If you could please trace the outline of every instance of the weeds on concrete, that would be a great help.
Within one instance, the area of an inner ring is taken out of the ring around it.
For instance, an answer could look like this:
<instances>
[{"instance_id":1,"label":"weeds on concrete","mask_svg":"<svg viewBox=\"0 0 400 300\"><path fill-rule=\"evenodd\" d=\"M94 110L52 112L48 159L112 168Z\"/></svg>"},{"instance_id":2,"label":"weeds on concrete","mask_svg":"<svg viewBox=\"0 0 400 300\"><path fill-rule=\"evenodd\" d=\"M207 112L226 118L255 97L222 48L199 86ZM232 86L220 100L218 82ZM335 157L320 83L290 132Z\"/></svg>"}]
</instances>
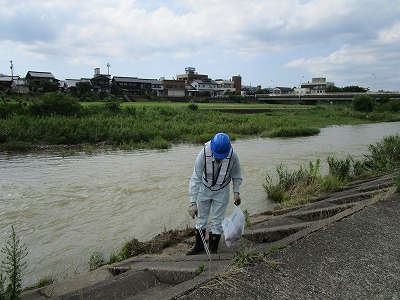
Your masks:
<instances>
[{"instance_id":1,"label":"weeds on concrete","mask_svg":"<svg viewBox=\"0 0 400 300\"><path fill-rule=\"evenodd\" d=\"M239 276L247 273L247 269L243 267L239 267L231 264L225 266L219 271L217 276L206 284L199 287L205 289L209 289L213 290L214 289L218 290L222 288L235 290L242 286L242 279L239 278Z\"/></svg>"},{"instance_id":2,"label":"weeds on concrete","mask_svg":"<svg viewBox=\"0 0 400 300\"><path fill-rule=\"evenodd\" d=\"M399 169L400 165L400 135L386 137L380 142L369 146L369 153L364 154L364 159L358 161L349 155L345 159L341 159L331 156L327 158L328 168L328 174L322 175L320 171L320 160L318 159L314 162L309 162L308 168L302 166L297 170L290 171L281 164L276 167L276 177L268 173L263 185L269 199L277 202L279 208L285 207L296 206L310 202L319 196L337 191L344 187L351 181L356 179L368 177Z\"/></svg>"},{"instance_id":3,"label":"weeds on concrete","mask_svg":"<svg viewBox=\"0 0 400 300\"><path fill-rule=\"evenodd\" d=\"M98 251L96 251L90 256L89 263L89 267L90 271L94 270L106 264L107 264L106 260L103 253Z\"/></svg>"},{"instance_id":4,"label":"weeds on concrete","mask_svg":"<svg viewBox=\"0 0 400 300\"><path fill-rule=\"evenodd\" d=\"M89 267L91 271L96 269L104 265L115 263L126 259L132 257L144 254L160 254L162 250L166 248L179 243L184 239L194 235L194 231L190 228L191 229L177 230L166 230L148 241L143 242L133 238L125 242L119 251L113 252L111 254L108 261L105 258L103 252L95 252L90 256L89 261Z\"/></svg>"},{"instance_id":5,"label":"weeds on concrete","mask_svg":"<svg viewBox=\"0 0 400 300\"><path fill-rule=\"evenodd\" d=\"M49 275L44 277L43 277L39 279L35 285L25 288L24 291L27 291L37 289L53 284L55 281L54 277Z\"/></svg>"},{"instance_id":6,"label":"weeds on concrete","mask_svg":"<svg viewBox=\"0 0 400 300\"><path fill-rule=\"evenodd\" d=\"M214 289L231 289L235 290L242 286L242 282L243 274L247 273L250 267L262 263L266 263L270 267L276 271L281 263L276 261L270 260L267 259L269 253L257 252L252 250L251 247L243 247L236 252L234 257L229 264L224 267L218 274L218 275L205 285L199 288ZM281 249L282 247L276 248Z\"/></svg>"},{"instance_id":7,"label":"weeds on concrete","mask_svg":"<svg viewBox=\"0 0 400 300\"><path fill-rule=\"evenodd\" d=\"M266 253L256 252L252 251L251 247L243 247L236 252L235 255L232 260L232 264L238 267L245 267L254 265L266 261L266 257L267 255Z\"/></svg>"},{"instance_id":8,"label":"weeds on concrete","mask_svg":"<svg viewBox=\"0 0 400 300\"><path fill-rule=\"evenodd\" d=\"M277 178L276 178L269 174L267 174L266 180L263 186L270 199L278 203L283 204L282 206L290 206L302 204L310 201L310 199L321 193L323 187L327 188L328 187L332 188L336 186L322 181L320 173L320 160L318 159L314 162L309 162L308 168L301 166L298 170L290 171L281 164L276 167Z\"/></svg>"},{"instance_id":9,"label":"weeds on concrete","mask_svg":"<svg viewBox=\"0 0 400 300\"><path fill-rule=\"evenodd\" d=\"M246 209L243 211L245 219L244 227L246 228L250 227L251 223L250 219L250 215L247 209Z\"/></svg>"},{"instance_id":10,"label":"weeds on concrete","mask_svg":"<svg viewBox=\"0 0 400 300\"><path fill-rule=\"evenodd\" d=\"M192 229L186 229L184 230L173 230L165 231L159 234L152 239L148 241L144 242L139 241L135 239L128 241L124 244L119 252L118 256L123 259L124 259L142 254L158 254L162 252L162 250L170 246L178 243L184 238L192 236L194 234Z\"/></svg>"},{"instance_id":11,"label":"weeds on concrete","mask_svg":"<svg viewBox=\"0 0 400 300\"><path fill-rule=\"evenodd\" d=\"M234 258L232 260L232 264L238 267L246 267L255 265L260 263L265 262L272 265L276 265L277 263L276 262L272 263L267 258L269 254L272 254L286 247L286 245L282 245L276 244L278 245L271 245L266 253L253 251L251 247L243 247L236 251Z\"/></svg>"},{"instance_id":12,"label":"weeds on concrete","mask_svg":"<svg viewBox=\"0 0 400 300\"><path fill-rule=\"evenodd\" d=\"M200 264L198 267L197 272L196 270L196 274L197 276L203 273L205 269L205 265L204 264Z\"/></svg>"},{"instance_id":13,"label":"weeds on concrete","mask_svg":"<svg viewBox=\"0 0 400 300\"><path fill-rule=\"evenodd\" d=\"M279 244L277 245L273 244L275 245L271 245L268 250L268 253L272 254L275 253L280 250L286 247L286 245L279 245Z\"/></svg>"}]
</instances>

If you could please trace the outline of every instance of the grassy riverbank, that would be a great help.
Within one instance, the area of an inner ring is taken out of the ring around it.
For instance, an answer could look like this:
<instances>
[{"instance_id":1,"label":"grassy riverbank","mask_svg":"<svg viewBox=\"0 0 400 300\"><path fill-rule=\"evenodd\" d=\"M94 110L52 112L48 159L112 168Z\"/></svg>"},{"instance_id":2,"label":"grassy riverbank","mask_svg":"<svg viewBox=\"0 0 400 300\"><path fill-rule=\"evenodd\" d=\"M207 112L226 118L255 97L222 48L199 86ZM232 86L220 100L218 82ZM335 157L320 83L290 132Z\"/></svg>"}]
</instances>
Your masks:
<instances>
[{"instance_id":1,"label":"grassy riverbank","mask_svg":"<svg viewBox=\"0 0 400 300\"><path fill-rule=\"evenodd\" d=\"M203 103L197 104L142 102L122 104L114 99L100 103L81 104L64 94L50 94L35 102L0 102L0 149L7 151L33 150L51 147L72 147L84 145L90 147L104 145L118 149L129 149L142 148L165 149L176 143L202 143L208 140L217 132L227 132L233 140L240 137L258 136L265 137L287 137L313 135L318 134L321 128L332 125L356 124L376 122L400 121L400 114L386 111L358 112L347 106L322 106L302 107L285 105L241 104L215 104ZM239 110L245 107L252 112L244 114L234 113L235 108ZM258 113L260 108L275 108L271 111ZM231 112L220 112L215 109L231 109Z\"/></svg>"},{"instance_id":2,"label":"grassy riverbank","mask_svg":"<svg viewBox=\"0 0 400 300\"><path fill-rule=\"evenodd\" d=\"M387 136L375 144L369 145L368 150L362 159L356 159L349 154L344 160L333 156L328 156L326 159L328 166L328 174L321 174L321 160L318 159L314 162L309 162L308 166L301 166L296 170L290 170L282 164L276 166L276 174L268 174L263 185L269 199L278 202L276 208L281 208L297 206L314 201L319 197L340 190L349 183L356 180L367 178L389 172L398 172L395 182L396 190L400 192L400 134L391 136Z\"/></svg>"}]
</instances>

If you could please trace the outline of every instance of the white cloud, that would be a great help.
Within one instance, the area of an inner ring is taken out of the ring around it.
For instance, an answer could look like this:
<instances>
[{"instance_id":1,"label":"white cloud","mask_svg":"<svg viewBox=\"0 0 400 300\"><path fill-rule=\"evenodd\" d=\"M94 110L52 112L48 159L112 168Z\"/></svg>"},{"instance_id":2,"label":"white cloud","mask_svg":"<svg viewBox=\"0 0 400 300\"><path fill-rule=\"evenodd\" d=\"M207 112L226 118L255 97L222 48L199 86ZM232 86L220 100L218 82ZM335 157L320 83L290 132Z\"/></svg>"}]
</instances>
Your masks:
<instances>
[{"instance_id":1,"label":"white cloud","mask_svg":"<svg viewBox=\"0 0 400 300\"><path fill-rule=\"evenodd\" d=\"M378 32L379 42L386 45L388 44L391 45L400 45L400 19L399 21L388 28L382 29L382 30Z\"/></svg>"},{"instance_id":2,"label":"white cloud","mask_svg":"<svg viewBox=\"0 0 400 300\"><path fill-rule=\"evenodd\" d=\"M50 0L27 0L22 1L0 0L1 7L0 16L0 56L8 58L0 64L0 73L4 70L9 59L29 61L48 70L58 61L61 66L56 69L72 69L83 64L92 69L94 64L104 64L113 60L114 72L128 74L133 69L144 74L150 69L156 70L158 65L169 69L160 70L158 74L173 74L183 70L176 70L177 66L188 64L200 68L206 73L215 74L219 70L237 70L235 74L241 73L251 77L250 81L256 82L258 77L279 78L290 86L297 85L299 74L311 76L321 72L330 76L328 80L341 82L375 70L381 72L380 80L390 82L390 78L395 77L393 69L400 69L400 63L396 57L400 41L400 6L388 0L375 1L351 0L328 1L324 0L283 0L279 1L265 0L206 0L201 2L190 0L159 1L155 0L85 0L54 1ZM393 82L387 88L395 89L400 84ZM12 53L9 46L19 51ZM204 67L216 69L204 71ZM275 72L266 76L264 72Z\"/></svg>"}]
</instances>

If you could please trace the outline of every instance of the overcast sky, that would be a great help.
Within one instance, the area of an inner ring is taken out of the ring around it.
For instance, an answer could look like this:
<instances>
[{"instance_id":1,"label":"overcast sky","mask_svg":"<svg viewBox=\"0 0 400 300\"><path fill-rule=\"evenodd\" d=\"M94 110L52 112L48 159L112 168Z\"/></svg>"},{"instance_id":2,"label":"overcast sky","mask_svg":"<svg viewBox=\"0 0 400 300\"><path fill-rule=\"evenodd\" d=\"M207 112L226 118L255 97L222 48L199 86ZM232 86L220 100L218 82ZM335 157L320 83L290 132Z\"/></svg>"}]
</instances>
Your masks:
<instances>
[{"instance_id":1,"label":"overcast sky","mask_svg":"<svg viewBox=\"0 0 400 300\"><path fill-rule=\"evenodd\" d=\"M24 77L29 70L52 72L57 79L74 78L91 78L97 66L103 74L109 73L113 76L130 76L144 78L176 78L176 74L183 74L185 67L195 67L198 74L206 74L213 79L230 79L234 75L242 75L242 84L263 87L277 86L294 87L315 77L325 77L339 87L354 85L380 90L400 91L400 0L394 0L175 0L161 1L155 0L0 0L0 73L11 75L10 60L13 60L14 74Z\"/></svg>"}]
</instances>

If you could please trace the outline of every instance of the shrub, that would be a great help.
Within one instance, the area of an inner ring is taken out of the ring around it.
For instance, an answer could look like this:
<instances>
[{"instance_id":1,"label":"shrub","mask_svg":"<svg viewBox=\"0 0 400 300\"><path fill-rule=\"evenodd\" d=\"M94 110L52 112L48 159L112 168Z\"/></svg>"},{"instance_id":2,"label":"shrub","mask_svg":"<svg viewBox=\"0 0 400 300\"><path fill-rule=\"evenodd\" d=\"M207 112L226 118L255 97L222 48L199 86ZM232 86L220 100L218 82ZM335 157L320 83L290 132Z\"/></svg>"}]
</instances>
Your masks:
<instances>
[{"instance_id":1,"label":"shrub","mask_svg":"<svg viewBox=\"0 0 400 300\"><path fill-rule=\"evenodd\" d=\"M396 113L400 111L400 99L394 99L390 100L387 104L389 112L390 111Z\"/></svg>"},{"instance_id":2,"label":"shrub","mask_svg":"<svg viewBox=\"0 0 400 300\"><path fill-rule=\"evenodd\" d=\"M105 107L110 111L116 113L121 111L121 104L122 102L120 98L116 96L112 95L111 95L109 96L108 96L104 99L105 103Z\"/></svg>"},{"instance_id":3,"label":"shrub","mask_svg":"<svg viewBox=\"0 0 400 300\"><path fill-rule=\"evenodd\" d=\"M0 119L3 119L11 117L15 115L21 115L25 113L25 103L17 102L0 102Z\"/></svg>"},{"instance_id":4,"label":"shrub","mask_svg":"<svg viewBox=\"0 0 400 300\"><path fill-rule=\"evenodd\" d=\"M355 95L357 96L353 97L352 104L353 109L357 111L364 112L371 112L374 108L374 104L375 104L373 99L371 96L363 94L359 95Z\"/></svg>"},{"instance_id":5,"label":"shrub","mask_svg":"<svg viewBox=\"0 0 400 300\"><path fill-rule=\"evenodd\" d=\"M198 106L196 103L191 103L188 105L188 109L194 111L198 110L199 107Z\"/></svg>"},{"instance_id":6,"label":"shrub","mask_svg":"<svg viewBox=\"0 0 400 300\"><path fill-rule=\"evenodd\" d=\"M80 113L82 108L76 99L67 94L55 93L48 93L43 95L41 99L36 101L29 105L28 109L31 114L37 116L49 116L53 115L66 116L75 116Z\"/></svg>"},{"instance_id":7,"label":"shrub","mask_svg":"<svg viewBox=\"0 0 400 300\"><path fill-rule=\"evenodd\" d=\"M278 128L273 130L268 133L267 134L268 137L291 137L306 136L310 136L315 135L320 133L320 129L319 128L307 127L300 126L298 127L284 127Z\"/></svg>"}]
</instances>

